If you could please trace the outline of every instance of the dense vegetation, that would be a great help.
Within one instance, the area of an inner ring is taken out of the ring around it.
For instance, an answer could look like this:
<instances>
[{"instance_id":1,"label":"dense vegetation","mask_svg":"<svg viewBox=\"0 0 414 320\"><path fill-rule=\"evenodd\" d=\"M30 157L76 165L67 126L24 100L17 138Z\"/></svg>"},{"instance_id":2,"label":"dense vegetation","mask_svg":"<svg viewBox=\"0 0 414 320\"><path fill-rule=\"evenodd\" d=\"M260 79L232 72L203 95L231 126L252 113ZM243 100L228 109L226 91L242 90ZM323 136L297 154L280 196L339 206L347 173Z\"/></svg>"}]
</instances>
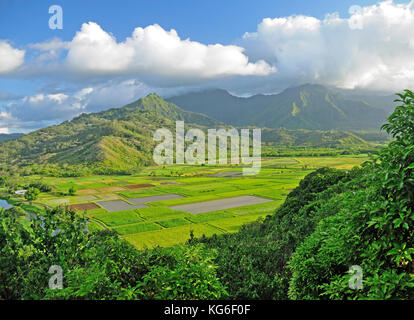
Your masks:
<instances>
[{"instance_id":1,"label":"dense vegetation","mask_svg":"<svg viewBox=\"0 0 414 320\"><path fill-rule=\"evenodd\" d=\"M345 172L329 169L322 169L308 175L288 197L283 205L263 222L245 226L239 233L200 240L208 247L219 249L218 264L218 274L224 282L231 297L258 299L314 299L329 298L414 299L414 265L412 257L414 250L414 95L410 90L401 96L402 105L397 108L383 128L396 139L391 143L361 169ZM352 265L359 265L363 271L363 290L351 290L348 284L352 275L347 272Z\"/></svg>"},{"instance_id":2,"label":"dense vegetation","mask_svg":"<svg viewBox=\"0 0 414 320\"><path fill-rule=\"evenodd\" d=\"M105 231L91 233L87 232L87 220L72 211L65 211L61 209L47 210L32 220L29 225L16 214L13 208L1 213L0 238L0 299L49 299L53 298L70 299L216 299L225 294L225 289L217 278L214 260L216 254L214 250L206 249L202 245L192 248L181 246L169 249L161 249L138 251L125 241L120 239L115 232ZM49 289L49 279L54 275L48 273L52 266L59 266L63 272L63 290Z\"/></svg>"},{"instance_id":3,"label":"dense vegetation","mask_svg":"<svg viewBox=\"0 0 414 320\"><path fill-rule=\"evenodd\" d=\"M32 214L30 223L26 220L21 210L14 208L0 212L0 299L42 299L46 298L97 299L214 299L219 298L242 299L414 299L414 93L407 90L399 98L400 103L383 128L395 139L361 168L343 171L328 168L320 169L308 175L288 196L284 204L264 220L245 226L237 233L197 239L191 237L187 244L169 248L138 251L110 231L87 232L87 219L69 210L53 209ZM49 268L56 265L62 267L64 286L61 290L48 289ZM363 272L363 288L352 289L350 285L354 276L348 269L357 264Z\"/></svg>"}]
</instances>

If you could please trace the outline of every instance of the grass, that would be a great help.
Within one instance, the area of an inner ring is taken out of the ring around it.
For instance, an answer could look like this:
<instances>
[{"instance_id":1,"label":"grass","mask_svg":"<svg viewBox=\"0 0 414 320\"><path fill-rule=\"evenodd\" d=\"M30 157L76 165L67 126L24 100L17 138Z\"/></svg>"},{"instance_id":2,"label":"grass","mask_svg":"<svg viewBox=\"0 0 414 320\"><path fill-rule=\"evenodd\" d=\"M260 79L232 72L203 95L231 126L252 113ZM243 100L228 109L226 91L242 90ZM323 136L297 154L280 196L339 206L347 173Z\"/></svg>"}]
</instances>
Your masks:
<instances>
[{"instance_id":1,"label":"grass","mask_svg":"<svg viewBox=\"0 0 414 320\"><path fill-rule=\"evenodd\" d=\"M211 236L214 234L220 234L224 232L212 226L205 224L191 224L149 232L145 232L132 234L124 236L122 236L136 247L140 249L152 247L157 246L169 246L185 242L190 238L190 233L192 230L195 237L199 237L203 235L207 236Z\"/></svg>"},{"instance_id":2,"label":"grass","mask_svg":"<svg viewBox=\"0 0 414 320\"><path fill-rule=\"evenodd\" d=\"M164 220L157 222L161 225L166 228L171 228L179 226L184 225L191 223L190 221L184 218L173 218L175 219Z\"/></svg>"},{"instance_id":3,"label":"grass","mask_svg":"<svg viewBox=\"0 0 414 320\"><path fill-rule=\"evenodd\" d=\"M134 210L128 210L126 211L122 211L106 213L100 214L101 215L95 217L95 219L99 220L108 226L116 226L135 223L144 221L143 219L139 217L138 213Z\"/></svg>"},{"instance_id":4,"label":"grass","mask_svg":"<svg viewBox=\"0 0 414 320\"><path fill-rule=\"evenodd\" d=\"M154 223L139 223L137 224L127 225L113 228L121 235L124 235L133 234L150 231L157 230L163 228L159 225Z\"/></svg>"}]
</instances>

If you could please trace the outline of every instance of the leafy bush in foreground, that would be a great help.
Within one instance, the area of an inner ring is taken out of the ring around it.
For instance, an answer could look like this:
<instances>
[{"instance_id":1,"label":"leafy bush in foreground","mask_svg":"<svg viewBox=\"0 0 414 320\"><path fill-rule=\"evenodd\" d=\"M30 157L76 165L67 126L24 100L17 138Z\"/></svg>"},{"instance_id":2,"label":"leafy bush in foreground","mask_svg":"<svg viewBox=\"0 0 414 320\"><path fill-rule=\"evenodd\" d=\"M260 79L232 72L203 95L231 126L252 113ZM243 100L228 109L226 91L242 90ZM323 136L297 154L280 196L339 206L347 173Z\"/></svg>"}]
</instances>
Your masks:
<instances>
[{"instance_id":1,"label":"leafy bush in foreground","mask_svg":"<svg viewBox=\"0 0 414 320\"><path fill-rule=\"evenodd\" d=\"M404 94L399 94L401 104L389 118L389 122L382 127L395 139L366 165L368 171L358 182L368 185L368 189L340 194L340 208L338 214L322 220L318 225L314 233L304 241L295 252L289 264L293 274L290 284L289 297L295 299L319 299L321 295L337 299L351 298L364 299L414 299L414 265L413 261L414 245L414 93L406 90ZM352 275L347 272L350 265L360 265L363 272L363 288L359 290L351 290L348 285Z\"/></svg>"},{"instance_id":2,"label":"leafy bush in foreground","mask_svg":"<svg viewBox=\"0 0 414 320\"><path fill-rule=\"evenodd\" d=\"M166 249L159 248L152 250L138 251L112 231L87 232L87 220L74 212L56 208L34 218L28 227L23 226L12 211L0 212L0 299L155 299L212 299L219 298L226 293L216 275L215 251L207 250L201 245L194 249L183 246ZM63 273L63 289L49 289L48 283L52 275L48 273L50 266L61 266Z\"/></svg>"}]
</instances>

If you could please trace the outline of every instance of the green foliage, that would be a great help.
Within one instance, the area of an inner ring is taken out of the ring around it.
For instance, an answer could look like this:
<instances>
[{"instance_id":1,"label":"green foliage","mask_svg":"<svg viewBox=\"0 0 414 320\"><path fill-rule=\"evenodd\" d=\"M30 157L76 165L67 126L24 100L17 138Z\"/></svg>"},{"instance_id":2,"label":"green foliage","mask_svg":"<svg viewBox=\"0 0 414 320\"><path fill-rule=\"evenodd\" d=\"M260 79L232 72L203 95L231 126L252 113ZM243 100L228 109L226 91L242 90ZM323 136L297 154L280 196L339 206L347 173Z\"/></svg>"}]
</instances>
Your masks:
<instances>
[{"instance_id":1,"label":"green foliage","mask_svg":"<svg viewBox=\"0 0 414 320\"><path fill-rule=\"evenodd\" d=\"M326 194L322 193L335 185L341 184L336 188L341 189L343 184L359 174L358 169L347 173L343 171L326 168L322 168L306 176L300 183L288 196L284 204L277 210L273 216L269 216L262 222L257 222L243 226L239 233L216 236L191 241L195 243L199 241L206 243L207 247L217 249L219 253L218 260L218 275L226 286L231 297L237 299L287 299L288 283L290 276L290 271L286 268L286 264L295 249L313 230L320 217L314 217L314 212L331 194L339 191L335 189ZM317 199L319 202L311 203Z\"/></svg>"},{"instance_id":2,"label":"green foliage","mask_svg":"<svg viewBox=\"0 0 414 320\"><path fill-rule=\"evenodd\" d=\"M25 216L25 211L22 207L18 206L13 206L12 208L5 210L5 214L16 217L16 218L20 217Z\"/></svg>"},{"instance_id":3,"label":"green foliage","mask_svg":"<svg viewBox=\"0 0 414 320\"><path fill-rule=\"evenodd\" d=\"M52 187L48 184L40 180L39 181L31 182L28 186L28 188L33 187L31 188L36 188L41 192L48 192L52 191Z\"/></svg>"},{"instance_id":4,"label":"green foliage","mask_svg":"<svg viewBox=\"0 0 414 320\"><path fill-rule=\"evenodd\" d=\"M112 231L87 232L87 219L73 211L57 208L52 210L47 210L41 215L32 215L32 220L29 226L23 226L11 211L5 211L0 216L0 295L0 299L149 299L153 298L176 299L193 299L218 298L225 294L225 289L216 276L215 252L200 246L193 251L186 247L138 251ZM52 265L61 266L63 273L63 289L49 289L48 282L51 276L48 272Z\"/></svg>"},{"instance_id":5,"label":"green foliage","mask_svg":"<svg viewBox=\"0 0 414 320\"><path fill-rule=\"evenodd\" d=\"M147 299L172 299L176 300L189 299L219 299L226 295L225 288L216 277L216 267L214 263L216 252L211 250L206 250L203 245L198 245L193 247L181 246L177 247L172 250L166 250L165 252L170 255L167 261L151 268L149 272L143 277L143 281L137 286L141 291L142 298Z\"/></svg>"},{"instance_id":6,"label":"green foliage","mask_svg":"<svg viewBox=\"0 0 414 320\"><path fill-rule=\"evenodd\" d=\"M320 221L314 233L303 242L296 251L289 264L293 274L290 284L289 297L296 299L318 299L322 296L338 299L414 299L414 265L412 257L414 250L414 93L406 89L405 94L399 94L401 106L397 107L383 127L395 139L366 165L366 174L357 180L355 184L366 185L367 188L352 192L346 192L329 201L338 203L338 209L335 215ZM351 276L347 271L351 265L360 265L363 271L363 290L351 290L348 283Z\"/></svg>"},{"instance_id":7,"label":"green foliage","mask_svg":"<svg viewBox=\"0 0 414 320\"><path fill-rule=\"evenodd\" d=\"M76 190L75 186L72 185L68 190L68 195L73 196L76 194Z\"/></svg>"},{"instance_id":8,"label":"green foliage","mask_svg":"<svg viewBox=\"0 0 414 320\"><path fill-rule=\"evenodd\" d=\"M39 189L38 189L34 187L29 187L26 192L24 196L26 200L31 201L36 200L38 196L40 193Z\"/></svg>"}]
</instances>

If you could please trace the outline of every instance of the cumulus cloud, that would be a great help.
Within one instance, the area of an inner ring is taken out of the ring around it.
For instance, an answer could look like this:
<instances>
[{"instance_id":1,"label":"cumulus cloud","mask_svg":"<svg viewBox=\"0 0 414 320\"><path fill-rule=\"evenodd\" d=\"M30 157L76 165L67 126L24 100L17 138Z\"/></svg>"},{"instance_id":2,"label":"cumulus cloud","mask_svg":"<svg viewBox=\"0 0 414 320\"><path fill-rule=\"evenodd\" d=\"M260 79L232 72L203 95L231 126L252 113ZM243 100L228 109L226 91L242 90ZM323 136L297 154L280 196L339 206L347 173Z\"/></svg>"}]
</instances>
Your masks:
<instances>
[{"instance_id":1,"label":"cumulus cloud","mask_svg":"<svg viewBox=\"0 0 414 320\"><path fill-rule=\"evenodd\" d=\"M414 13L411 4L396 4L391 1L386 1L378 4L357 9L349 18L340 18L338 14L329 14L322 20L312 17L302 15L279 18L266 18L259 24L256 32L244 34L240 44L246 48L246 54L252 59L262 59L277 66L279 72L273 77L280 82L292 85L308 82L315 82L349 89L360 88L379 90L400 90L405 87L411 86L414 80Z\"/></svg>"},{"instance_id":2,"label":"cumulus cloud","mask_svg":"<svg viewBox=\"0 0 414 320\"><path fill-rule=\"evenodd\" d=\"M263 61L250 62L247 56L243 53L244 49L238 46L217 44L207 45L187 39L182 41L175 30L166 31L158 25L151 25L144 28L137 28L133 31L132 36L127 38L124 42L119 42L111 35L105 31L96 23L90 22L82 25L81 29L71 41L65 62L69 69L90 75L142 75L159 76L177 79L208 79L238 75L266 75L272 73L276 70Z\"/></svg>"},{"instance_id":3,"label":"cumulus cloud","mask_svg":"<svg viewBox=\"0 0 414 320\"><path fill-rule=\"evenodd\" d=\"M0 40L0 75L9 73L17 68L22 65L24 61L25 51L13 48L9 43L4 40Z\"/></svg>"},{"instance_id":4,"label":"cumulus cloud","mask_svg":"<svg viewBox=\"0 0 414 320\"><path fill-rule=\"evenodd\" d=\"M10 131L9 126L10 128L9 120L10 122L11 117L9 113L2 111L4 112L0 112L0 133L5 134L3 133L8 134Z\"/></svg>"},{"instance_id":5,"label":"cumulus cloud","mask_svg":"<svg viewBox=\"0 0 414 320\"><path fill-rule=\"evenodd\" d=\"M154 91L160 92L166 92L170 91L161 88L155 90L134 79L118 81L113 80L103 83L69 92L65 92L41 93L14 99L2 108L3 110L0 114L0 128L7 123L10 128L34 129L40 128L46 125L55 124L65 120L70 119L82 113L98 112L104 110L114 107L120 107L129 103Z\"/></svg>"}]
</instances>

